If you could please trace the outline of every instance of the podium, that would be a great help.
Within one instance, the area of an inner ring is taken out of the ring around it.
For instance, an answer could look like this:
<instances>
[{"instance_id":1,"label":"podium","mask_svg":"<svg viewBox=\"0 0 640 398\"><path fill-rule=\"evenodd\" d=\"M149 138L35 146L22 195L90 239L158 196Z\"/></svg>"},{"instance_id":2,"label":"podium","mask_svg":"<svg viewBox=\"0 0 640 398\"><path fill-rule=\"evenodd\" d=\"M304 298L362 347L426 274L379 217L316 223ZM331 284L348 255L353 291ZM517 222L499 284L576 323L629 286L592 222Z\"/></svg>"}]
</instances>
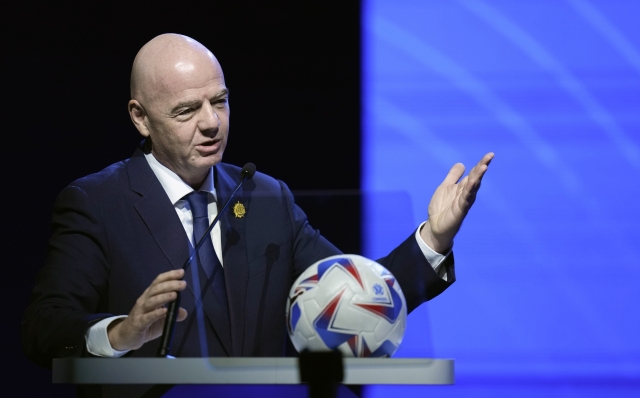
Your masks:
<instances>
[{"instance_id":1,"label":"podium","mask_svg":"<svg viewBox=\"0 0 640 398\"><path fill-rule=\"evenodd\" d=\"M173 359L161 358L66 358L53 360L52 383L87 384L301 384L298 366L298 358L177 358ZM386 384L443 385L454 383L454 361L449 359L377 358L343 358L344 376L343 384L360 385Z\"/></svg>"}]
</instances>

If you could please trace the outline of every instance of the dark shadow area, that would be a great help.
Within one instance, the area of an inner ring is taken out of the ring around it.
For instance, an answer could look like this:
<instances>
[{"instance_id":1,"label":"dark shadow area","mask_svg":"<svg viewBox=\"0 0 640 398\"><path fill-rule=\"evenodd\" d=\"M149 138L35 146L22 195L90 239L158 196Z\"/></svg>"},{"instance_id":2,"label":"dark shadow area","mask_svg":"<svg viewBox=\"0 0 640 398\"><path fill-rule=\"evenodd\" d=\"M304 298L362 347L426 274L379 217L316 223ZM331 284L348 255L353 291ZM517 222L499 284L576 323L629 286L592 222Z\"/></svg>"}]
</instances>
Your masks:
<instances>
[{"instance_id":1,"label":"dark shadow area","mask_svg":"<svg viewBox=\"0 0 640 398\"><path fill-rule=\"evenodd\" d=\"M362 197L358 190L316 190L312 191L293 191L295 201L306 213L310 223L316 228L335 245L346 254L361 254L361 207Z\"/></svg>"},{"instance_id":2,"label":"dark shadow area","mask_svg":"<svg viewBox=\"0 0 640 398\"><path fill-rule=\"evenodd\" d=\"M59 191L75 179L100 170L131 155L140 139L127 114L130 68L137 50L153 36L170 31L189 35L211 49L221 63L230 92L231 121L230 138L224 161L239 165L252 161L260 171L286 182L292 190L359 189L360 172L360 64L359 2L309 1L302 2L214 1L191 3L126 2L97 3L72 1L61 3L14 3L3 7L2 45L3 51L3 144L2 168L5 172L3 207L9 218L3 231L5 278L10 282L5 297L10 299L2 335L11 363L7 385L21 386L23 396L72 396L74 388L50 385L51 372L37 367L26 360L20 344L19 326L35 276L45 259L52 205ZM336 244L346 251L354 250L342 242L336 234ZM307 212L321 222L311 205ZM320 227L332 241L330 230ZM348 159L338 164L329 160Z\"/></svg>"}]
</instances>

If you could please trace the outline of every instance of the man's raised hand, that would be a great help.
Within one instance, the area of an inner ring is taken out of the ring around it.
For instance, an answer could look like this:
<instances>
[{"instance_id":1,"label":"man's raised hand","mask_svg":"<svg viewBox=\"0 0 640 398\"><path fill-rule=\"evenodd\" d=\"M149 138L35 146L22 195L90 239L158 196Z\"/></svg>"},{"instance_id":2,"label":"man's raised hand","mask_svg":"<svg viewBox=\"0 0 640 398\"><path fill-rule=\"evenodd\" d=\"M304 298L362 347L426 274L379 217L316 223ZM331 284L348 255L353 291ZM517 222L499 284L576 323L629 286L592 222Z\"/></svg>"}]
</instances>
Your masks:
<instances>
[{"instance_id":1,"label":"man's raised hand","mask_svg":"<svg viewBox=\"0 0 640 398\"><path fill-rule=\"evenodd\" d=\"M119 319L111 323L108 328L108 335L112 348L119 351L138 349L145 343L159 337L162 333L164 321L167 309L164 305L178 298L176 292L186 289L186 281L181 280L185 270L179 269L160 274L156 278L137 300L128 317ZM185 319L188 311L180 307L176 321L181 321Z\"/></svg>"},{"instance_id":2,"label":"man's raised hand","mask_svg":"<svg viewBox=\"0 0 640 398\"><path fill-rule=\"evenodd\" d=\"M443 182L436 190L428 206L428 220L420 232L422 239L435 251L443 254L450 249L453 243L453 239L474 202L483 177L491 161L494 157L494 153L489 152L471 170L467 176L460 180L465 170L464 164L456 163L450 170Z\"/></svg>"}]
</instances>

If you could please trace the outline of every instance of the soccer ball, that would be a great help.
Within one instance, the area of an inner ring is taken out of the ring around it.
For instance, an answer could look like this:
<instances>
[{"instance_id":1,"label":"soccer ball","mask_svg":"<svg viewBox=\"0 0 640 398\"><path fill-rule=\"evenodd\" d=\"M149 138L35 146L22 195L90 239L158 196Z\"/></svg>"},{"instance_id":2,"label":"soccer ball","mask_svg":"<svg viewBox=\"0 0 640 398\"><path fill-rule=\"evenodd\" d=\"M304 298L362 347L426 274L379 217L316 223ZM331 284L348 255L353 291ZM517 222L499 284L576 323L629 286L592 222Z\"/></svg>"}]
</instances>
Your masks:
<instances>
[{"instance_id":1,"label":"soccer ball","mask_svg":"<svg viewBox=\"0 0 640 398\"><path fill-rule=\"evenodd\" d=\"M338 255L323 259L312 265L300 275L291 288L286 309L286 318L289 335L294 346L300 352L305 349L316 351L339 349L345 357L389 357L396 351L403 338L406 324L407 308L405 299L398 282L388 270L376 262L358 255Z\"/></svg>"}]
</instances>

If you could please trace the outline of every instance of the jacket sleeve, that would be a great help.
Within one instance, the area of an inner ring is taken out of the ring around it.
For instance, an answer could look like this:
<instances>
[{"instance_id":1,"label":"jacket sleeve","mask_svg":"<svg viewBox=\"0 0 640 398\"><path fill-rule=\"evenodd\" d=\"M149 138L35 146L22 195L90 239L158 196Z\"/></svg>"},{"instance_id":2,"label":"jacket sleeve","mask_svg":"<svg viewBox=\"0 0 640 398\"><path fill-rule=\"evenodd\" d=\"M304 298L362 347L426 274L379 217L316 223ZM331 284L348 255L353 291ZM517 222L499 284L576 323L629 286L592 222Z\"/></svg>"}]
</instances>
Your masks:
<instances>
[{"instance_id":1,"label":"jacket sleeve","mask_svg":"<svg viewBox=\"0 0 640 398\"><path fill-rule=\"evenodd\" d=\"M84 334L90 325L110 315L99 313L99 309L105 306L109 269L107 258L108 244L96 201L92 201L84 190L78 186L70 185L60 193L54 207L52 222L52 235L49 244L45 266L39 271L30 299L30 303L22 320L21 333L23 348L28 358L40 366L51 368L53 358L87 356Z\"/></svg>"},{"instance_id":2,"label":"jacket sleeve","mask_svg":"<svg viewBox=\"0 0 640 398\"><path fill-rule=\"evenodd\" d=\"M410 312L421 304L439 295L455 281L454 258L452 252L441 265L447 269L447 282L438 276L431 265L427 260L417 243L414 230L409 237L386 256L376 261L386 267L397 279L402 289ZM304 213L293 201L293 197L284 183L280 182L281 188L288 203L292 225L295 234L296 276L300 274L310 265L323 258L341 253L339 249L326 240L318 231L310 226Z\"/></svg>"},{"instance_id":3,"label":"jacket sleeve","mask_svg":"<svg viewBox=\"0 0 640 398\"><path fill-rule=\"evenodd\" d=\"M452 251L443 262L441 266L446 267L447 277L446 281L437 275L432 266L427 260L417 243L414 231L409 237L386 256L380 259L376 260L391 272L398 281L405 297L409 312L416 308L424 302L430 300L440 294L455 281L454 257Z\"/></svg>"}]
</instances>

